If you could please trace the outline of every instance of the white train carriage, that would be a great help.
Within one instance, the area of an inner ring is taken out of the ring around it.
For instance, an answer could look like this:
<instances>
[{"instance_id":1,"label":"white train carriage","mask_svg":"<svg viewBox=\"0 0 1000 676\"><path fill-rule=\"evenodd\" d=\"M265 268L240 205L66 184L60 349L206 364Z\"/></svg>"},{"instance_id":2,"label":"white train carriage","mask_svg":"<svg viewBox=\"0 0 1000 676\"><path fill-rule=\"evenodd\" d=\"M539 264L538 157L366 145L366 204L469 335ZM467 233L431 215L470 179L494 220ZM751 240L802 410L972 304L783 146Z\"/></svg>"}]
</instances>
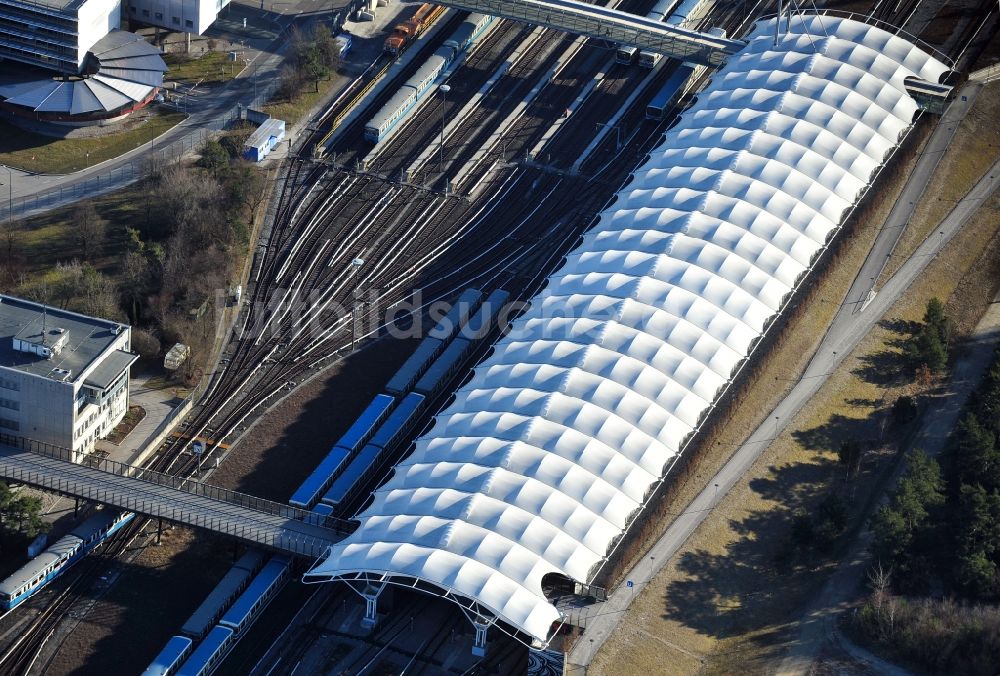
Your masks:
<instances>
[{"instance_id":1,"label":"white train carriage","mask_svg":"<svg viewBox=\"0 0 1000 676\"><path fill-rule=\"evenodd\" d=\"M659 0L654 6L646 15L647 18L662 22L668 17L680 1L681 0Z\"/></svg>"},{"instance_id":2,"label":"white train carriage","mask_svg":"<svg viewBox=\"0 0 1000 676\"><path fill-rule=\"evenodd\" d=\"M364 135L367 140L377 142L386 136L414 105L416 101L416 90L411 86L404 84L366 125Z\"/></svg>"},{"instance_id":3,"label":"white train carriage","mask_svg":"<svg viewBox=\"0 0 1000 676\"><path fill-rule=\"evenodd\" d=\"M474 43L491 25L495 21L495 17L485 14L474 13L469 15L450 38L444 42L445 46L452 48L456 55L461 53Z\"/></svg>"},{"instance_id":4,"label":"white train carriage","mask_svg":"<svg viewBox=\"0 0 1000 676\"><path fill-rule=\"evenodd\" d=\"M364 133L366 139L376 143L388 137L399 123L421 99L450 63L454 55L454 51L451 47L441 46L419 67L416 72L367 124Z\"/></svg>"},{"instance_id":5,"label":"white train carriage","mask_svg":"<svg viewBox=\"0 0 1000 676\"><path fill-rule=\"evenodd\" d=\"M639 51L637 47L625 45L619 45L616 51L615 62L622 64L629 65L633 63Z\"/></svg>"}]
</instances>

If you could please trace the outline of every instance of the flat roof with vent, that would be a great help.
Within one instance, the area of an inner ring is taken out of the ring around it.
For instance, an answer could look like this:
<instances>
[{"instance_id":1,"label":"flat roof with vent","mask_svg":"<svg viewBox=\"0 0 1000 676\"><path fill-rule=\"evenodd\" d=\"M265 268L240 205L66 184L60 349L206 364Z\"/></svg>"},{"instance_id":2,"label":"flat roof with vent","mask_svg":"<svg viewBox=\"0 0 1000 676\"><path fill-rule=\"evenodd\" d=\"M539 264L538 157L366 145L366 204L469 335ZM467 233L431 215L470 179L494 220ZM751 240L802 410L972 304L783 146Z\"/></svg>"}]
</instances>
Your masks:
<instances>
[{"instance_id":1,"label":"flat roof with vent","mask_svg":"<svg viewBox=\"0 0 1000 676\"><path fill-rule=\"evenodd\" d=\"M0 294L0 367L12 369L65 382L75 382L88 367L107 353L126 326L116 322L94 318L60 309Z\"/></svg>"}]
</instances>

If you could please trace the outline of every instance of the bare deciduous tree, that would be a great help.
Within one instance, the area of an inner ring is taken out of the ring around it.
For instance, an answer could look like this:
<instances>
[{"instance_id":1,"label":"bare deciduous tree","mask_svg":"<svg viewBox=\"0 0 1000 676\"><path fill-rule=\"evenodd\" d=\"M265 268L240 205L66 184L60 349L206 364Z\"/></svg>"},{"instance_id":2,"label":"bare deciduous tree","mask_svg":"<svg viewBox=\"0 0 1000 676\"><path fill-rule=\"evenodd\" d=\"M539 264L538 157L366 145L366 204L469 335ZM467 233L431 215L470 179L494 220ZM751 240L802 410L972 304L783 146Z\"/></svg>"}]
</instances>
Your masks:
<instances>
[{"instance_id":1,"label":"bare deciduous tree","mask_svg":"<svg viewBox=\"0 0 1000 676\"><path fill-rule=\"evenodd\" d=\"M100 216L90 201L83 201L77 205L73 212L72 225L75 239L80 248L80 252L84 261L89 261L102 245L105 238L107 224L105 220Z\"/></svg>"}]
</instances>

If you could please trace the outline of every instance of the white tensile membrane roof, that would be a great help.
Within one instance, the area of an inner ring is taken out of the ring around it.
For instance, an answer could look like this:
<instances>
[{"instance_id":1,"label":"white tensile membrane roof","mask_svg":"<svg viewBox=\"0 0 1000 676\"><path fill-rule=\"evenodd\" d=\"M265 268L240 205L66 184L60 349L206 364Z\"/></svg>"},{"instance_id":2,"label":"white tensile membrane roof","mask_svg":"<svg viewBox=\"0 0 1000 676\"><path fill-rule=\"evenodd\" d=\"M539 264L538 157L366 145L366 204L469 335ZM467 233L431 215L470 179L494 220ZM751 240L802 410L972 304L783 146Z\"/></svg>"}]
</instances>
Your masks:
<instances>
[{"instance_id":1,"label":"white tensile membrane roof","mask_svg":"<svg viewBox=\"0 0 1000 676\"><path fill-rule=\"evenodd\" d=\"M354 577L359 573L423 580L452 595L469 599L540 643L546 641L560 614L542 593L542 577L553 572L586 583L665 473L746 356L911 124L918 107L903 88L908 75L937 83L948 68L901 38L863 23L834 17L796 16L775 47L773 20L757 25L746 49L730 59L601 217L466 385L360 515L361 527L338 545L306 576L310 581Z\"/></svg>"}]
</instances>

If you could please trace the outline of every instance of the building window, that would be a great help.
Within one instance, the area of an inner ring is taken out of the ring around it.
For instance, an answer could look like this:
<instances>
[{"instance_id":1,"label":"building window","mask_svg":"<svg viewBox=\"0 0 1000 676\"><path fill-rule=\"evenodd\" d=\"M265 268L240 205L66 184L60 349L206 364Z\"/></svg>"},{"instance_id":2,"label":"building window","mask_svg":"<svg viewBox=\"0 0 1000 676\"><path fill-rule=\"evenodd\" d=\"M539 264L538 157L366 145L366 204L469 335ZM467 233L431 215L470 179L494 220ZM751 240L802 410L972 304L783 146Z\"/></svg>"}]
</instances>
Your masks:
<instances>
[{"instance_id":1,"label":"building window","mask_svg":"<svg viewBox=\"0 0 1000 676\"><path fill-rule=\"evenodd\" d=\"M180 21L179 17L174 16L173 18L172 16L172 23L175 25L180 25Z\"/></svg>"},{"instance_id":2,"label":"building window","mask_svg":"<svg viewBox=\"0 0 1000 676\"><path fill-rule=\"evenodd\" d=\"M185 27L189 28L193 28L193 21L191 20L185 20Z\"/></svg>"},{"instance_id":3,"label":"building window","mask_svg":"<svg viewBox=\"0 0 1000 676\"><path fill-rule=\"evenodd\" d=\"M150 15L150 13L148 9L143 9L142 12L143 17L147 17L147 19Z\"/></svg>"},{"instance_id":4,"label":"building window","mask_svg":"<svg viewBox=\"0 0 1000 676\"><path fill-rule=\"evenodd\" d=\"M134 14L136 13L136 9L134 6L130 6L130 13Z\"/></svg>"},{"instance_id":5,"label":"building window","mask_svg":"<svg viewBox=\"0 0 1000 676\"><path fill-rule=\"evenodd\" d=\"M156 12L155 15L155 19L159 20L163 20L163 14L160 12Z\"/></svg>"},{"instance_id":6,"label":"building window","mask_svg":"<svg viewBox=\"0 0 1000 676\"><path fill-rule=\"evenodd\" d=\"M9 430L18 431L19 429L19 423L16 421L3 418L0 418L0 428L11 429Z\"/></svg>"},{"instance_id":7,"label":"building window","mask_svg":"<svg viewBox=\"0 0 1000 676\"><path fill-rule=\"evenodd\" d=\"M0 407L2 407L17 411L21 408L18 401L11 400L3 398L0 398Z\"/></svg>"},{"instance_id":8,"label":"building window","mask_svg":"<svg viewBox=\"0 0 1000 676\"><path fill-rule=\"evenodd\" d=\"M18 382L4 378L0 378L0 388L7 389L15 391L19 391L20 387Z\"/></svg>"}]
</instances>

